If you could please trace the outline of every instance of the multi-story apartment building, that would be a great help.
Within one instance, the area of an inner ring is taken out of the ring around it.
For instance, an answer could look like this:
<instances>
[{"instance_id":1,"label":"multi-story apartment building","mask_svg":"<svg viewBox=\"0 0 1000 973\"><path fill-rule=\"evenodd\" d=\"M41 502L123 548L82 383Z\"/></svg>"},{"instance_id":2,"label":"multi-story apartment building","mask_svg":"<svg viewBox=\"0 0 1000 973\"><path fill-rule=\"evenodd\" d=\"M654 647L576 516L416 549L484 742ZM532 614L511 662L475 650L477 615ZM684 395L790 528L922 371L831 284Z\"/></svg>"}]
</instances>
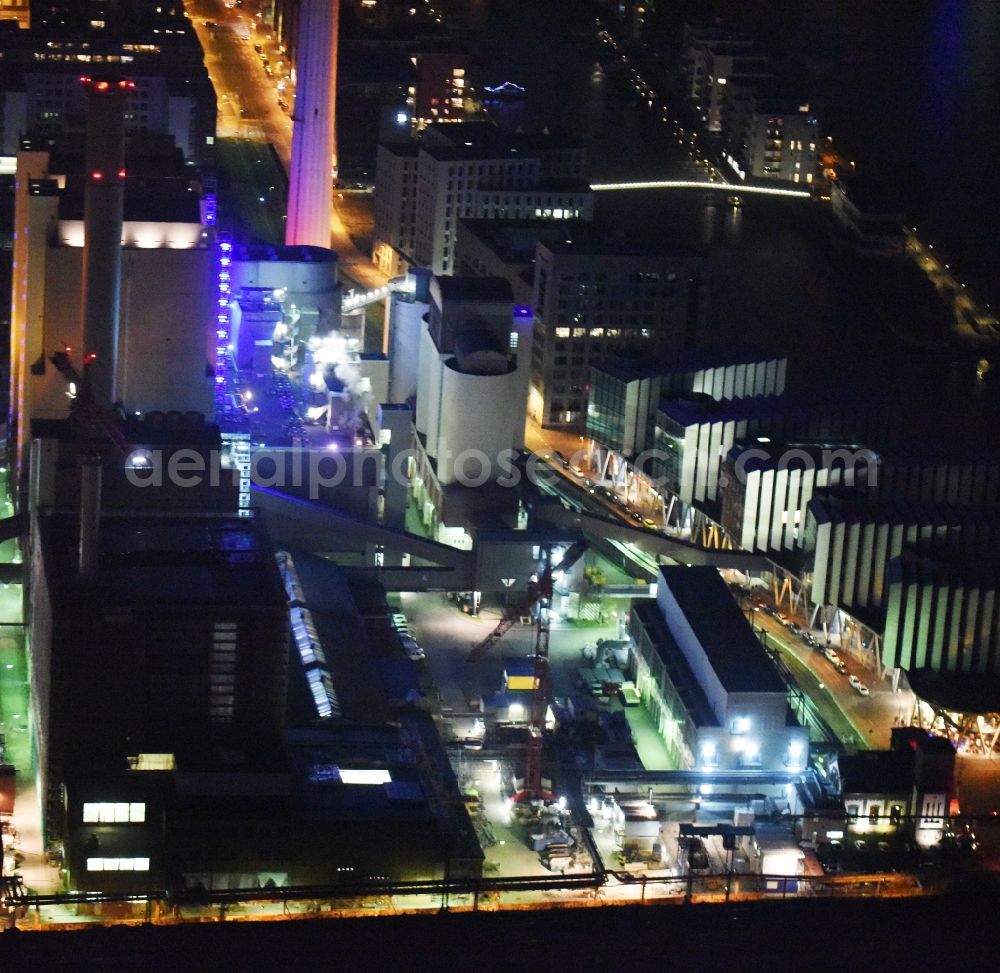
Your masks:
<instances>
[{"instance_id":1,"label":"multi-story apartment building","mask_svg":"<svg viewBox=\"0 0 1000 973\"><path fill-rule=\"evenodd\" d=\"M743 110L733 115L730 129L727 133L730 163L742 178L763 179L798 184L812 185L819 172L820 134L818 119L807 103L796 100L776 99L754 96Z\"/></svg>"}]
</instances>

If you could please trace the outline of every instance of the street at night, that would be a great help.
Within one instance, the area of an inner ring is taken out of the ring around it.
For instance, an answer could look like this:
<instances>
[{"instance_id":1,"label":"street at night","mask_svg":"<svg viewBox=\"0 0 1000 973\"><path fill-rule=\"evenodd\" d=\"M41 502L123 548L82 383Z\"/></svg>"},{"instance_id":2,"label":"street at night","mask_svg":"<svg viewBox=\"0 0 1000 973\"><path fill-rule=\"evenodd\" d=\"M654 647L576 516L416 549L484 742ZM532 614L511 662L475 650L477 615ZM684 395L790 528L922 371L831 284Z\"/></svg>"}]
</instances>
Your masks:
<instances>
[{"instance_id":1,"label":"street at night","mask_svg":"<svg viewBox=\"0 0 1000 973\"><path fill-rule=\"evenodd\" d=\"M336 958L347 971L402 962L439 968L710 969L973 966L987 938L1000 858L1000 327L989 171L999 149L995 2L852 5L774 0L0 0L0 283L7 397L0 479L0 956L4 969L294 969Z\"/></svg>"}]
</instances>

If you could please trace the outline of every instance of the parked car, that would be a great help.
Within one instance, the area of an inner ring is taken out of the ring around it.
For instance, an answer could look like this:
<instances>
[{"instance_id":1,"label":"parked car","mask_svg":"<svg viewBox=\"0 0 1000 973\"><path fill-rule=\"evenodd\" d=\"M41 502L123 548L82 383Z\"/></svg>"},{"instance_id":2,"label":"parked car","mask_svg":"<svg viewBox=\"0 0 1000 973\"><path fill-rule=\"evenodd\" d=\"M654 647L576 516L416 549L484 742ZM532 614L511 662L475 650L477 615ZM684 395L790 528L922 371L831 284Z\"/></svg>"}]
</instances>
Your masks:
<instances>
[{"instance_id":1,"label":"parked car","mask_svg":"<svg viewBox=\"0 0 1000 973\"><path fill-rule=\"evenodd\" d=\"M870 695L870 692L867 686L856 676L852 674L850 675L848 680L850 684L861 696L866 697Z\"/></svg>"},{"instance_id":2,"label":"parked car","mask_svg":"<svg viewBox=\"0 0 1000 973\"><path fill-rule=\"evenodd\" d=\"M426 658L424 651L417 641L410 634L402 634L400 640L401 644L408 657L413 661L419 661Z\"/></svg>"}]
</instances>

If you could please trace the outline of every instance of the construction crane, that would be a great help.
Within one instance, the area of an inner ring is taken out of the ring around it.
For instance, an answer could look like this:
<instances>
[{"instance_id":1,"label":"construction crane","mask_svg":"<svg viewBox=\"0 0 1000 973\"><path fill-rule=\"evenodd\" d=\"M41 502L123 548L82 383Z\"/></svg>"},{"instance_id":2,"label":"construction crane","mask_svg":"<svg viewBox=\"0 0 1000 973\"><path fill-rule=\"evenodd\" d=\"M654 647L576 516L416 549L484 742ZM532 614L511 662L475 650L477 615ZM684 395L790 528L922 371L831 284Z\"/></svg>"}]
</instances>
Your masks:
<instances>
[{"instance_id":1,"label":"construction crane","mask_svg":"<svg viewBox=\"0 0 1000 973\"><path fill-rule=\"evenodd\" d=\"M515 623L522 614L530 613L538 597L538 587L536 582L529 582L527 604L521 602L507 606L498 624L483 640L475 645L467 657L468 662L478 661L498 642ZM558 566L550 567L550 549L545 547L546 564L549 568L551 577L560 572L568 571L587 550L589 544L585 539L574 543L566 552Z\"/></svg>"},{"instance_id":2,"label":"construction crane","mask_svg":"<svg viewBox=\"0 0 1000 973\"><path fill-rule=\"evenodd\" d=\"M553 572L550 548L544 547L545 565L539 580L528 590L537 609L532 699L524 779L521 789L514 794L514 801L551 800L553 795L542 786L542 765L544 734L548 704L548 669L550 618L553 589Z\"/></svg>"}]
</instances>

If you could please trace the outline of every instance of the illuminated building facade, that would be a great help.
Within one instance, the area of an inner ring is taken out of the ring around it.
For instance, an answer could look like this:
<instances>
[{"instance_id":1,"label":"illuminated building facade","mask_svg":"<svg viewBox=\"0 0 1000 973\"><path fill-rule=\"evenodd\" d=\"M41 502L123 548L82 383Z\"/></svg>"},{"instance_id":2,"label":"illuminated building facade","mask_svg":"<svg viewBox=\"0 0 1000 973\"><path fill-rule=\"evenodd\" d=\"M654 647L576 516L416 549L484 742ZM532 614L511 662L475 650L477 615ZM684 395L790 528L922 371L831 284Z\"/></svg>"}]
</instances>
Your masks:
<instances>
[{"instance_id":1,"label":"illuminated building facade","mask_svg":"<svg viewBox=\"0 0 1000 973\"><path fill-rule=\"evenodd\" d=\"M380 145L376 172L373 259L387 273L394 276L413 264L439 274L453 274L460 219L528 220L591 220L593 213L593 195L585 178L585 150L555 138L505 135L489 123L467 122L460 125L435 125L427 127L418 145Z\"/></svg>"},{"instance_id":2,"label":"illuminated building facade","mask_svg":"<svg viewBox=\"0 0 1000 973\"><path fill-rule=\"evenodd\" d=\"M336 135L337 64L339 33L339 0L303 0L299 14L299 40L296 59L296 87L293 136L285 242L289 245L329 247L331 240L332 198L332 180L337 170Z\"/></svg>"},{"instance_id":3,"label":"illuminated building facade","mask_svg":"<svg viewBox=\"0 0 1000 973\"><path fill-rule=\"evenodd\" d=\"M783 551L810 549L814 535L807 531L808 506L816 492L837 488L860 490L877 477L878 455L857 444L829 442L771 442L740 442L731 448L721 468L721 524L742 550Z\"/></svg>"},{"instance_id":4,"label":"illuminated building facade","mask_svg":"<svg viewBox=\"0 0 1000 973\"><path fill-rule=\"evenodd\" d=\"M737 122L735 131L728 138L746 147L741 160L747 177L797 184L812 185L819 171L820 134L818 121L808 103L774 101L754 99L744 127ZM740 153L735 151L736 158L740 160Z\"/></svg>"},{"instance_id":5,"label":"illuminated building facade","mask_svg":"<svg viewBox=\"0 0 1000 973\"><path fill-rule=\"evenodd\" d=\"M30 0L0 0L0 21L12 20L17 22L18 26L22 29L27 28L30 24L30 9L31 5Z\"/></svg>"},{"instance_id":6,"label":"illuminated building facade","mask_svg":"<svg viewBox=\"0 0 1000 973\"><path fill-rule=\"evenodd\" d=\"M213 410L212 325L216 310L215 254L203 204L187 178L143 178L137 175L125 179L121 241L121 279L115 394L128 411L192 410L211 415ZM79 352L84 346L81 314L85 236L83 179L77 175L51 172L49 152L25 151L18 154L15 203L14 283L11 316L11 377L10 422L19 470L23 469L32 418L65 418L68 406L66 382L47 359L66 345Z\"/></svg>"},{"instance_id":7,"label":"illuminated building facade","mask_svg":"<svg viewBox=\"0 0 1000 973\"><path fill-rule=\"evenodd\" d=\"M415 54L412 58L416 72L414 88L413 119L418 128L437 121L461 120L465 113L467 56L463 53L427 52Z\"/></svg>"},{"instance_id":8,"label":"illuminated building facade","mask_svg":"<svg viewBox=\"0 0 1000 973\"><path fill-rule=\"evenodd\" d=\"M528 413L543 426L582 429L586 421L591 363L629 350L650 357L679 352L694 341L701 327L705 309L701 260L696 254L664 252L655 248L630 248L583 227L567 231L573 238L537 243L534 268L535 339L532 354L532 390Z\"/></svg>"},{"instance_id":9,"label":"illuminated building facade","mask_svg":"<svg viewBox=\"0 0 1000 973\"><path fill-rule=\"evenodd\" d=\"M629 631L636 646L629 664L640 696L677 769L734 770L745 768L801 771L806 765L809 742L807 729L799 725L790 711L786 687L715 567L662 567L658 578L656 598L633 601Z\"/></svg>"}]
</instances>

